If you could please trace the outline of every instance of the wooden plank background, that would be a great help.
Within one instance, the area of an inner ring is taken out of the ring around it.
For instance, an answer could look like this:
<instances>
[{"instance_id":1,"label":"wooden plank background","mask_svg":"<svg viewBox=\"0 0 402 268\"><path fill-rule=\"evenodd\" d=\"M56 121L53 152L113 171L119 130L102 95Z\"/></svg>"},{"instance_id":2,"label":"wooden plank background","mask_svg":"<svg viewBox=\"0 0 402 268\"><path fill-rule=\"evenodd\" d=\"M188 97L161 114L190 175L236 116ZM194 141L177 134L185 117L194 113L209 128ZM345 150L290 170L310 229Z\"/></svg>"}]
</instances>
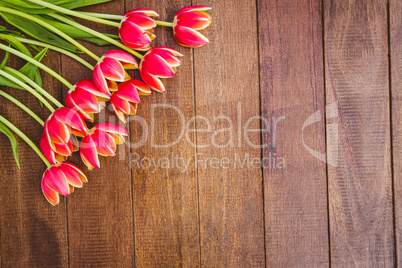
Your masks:
<instances>
[{"instance_id":1,"label":"wooden plank background","mask_svg":"<svg viewBox=\"0 0 402 268\"><path fill-rule=\"evenodd\" d=\"M316 267L394 267L402 265L401 235L402 165L402 79L402 4L400 0L346 1L314 0L248 0L244 1L180 0L115 0L108 3L83 9L95 12L122 14L135 8L150 8L159 12L161 20L172 20L179 8L190 5L210 5L213 23L205 32L211 44L195 49L181 47L173 40L171 28L157 28L155 45L165 45L180 50L184 55L177 76L167 80L167 92L143 98L137 113L125 126L131 132L130 145L119 146L117 157L101 158L101 169L87 172L89 182L55 207L48 205L41 192L40 181L45 167L28 146L18 139L21 170L16 167L8 139L0 134L0 267ZM37 144L43 131L39 124L4 98L0 98L0 113L24 131ZM61 74L72 83L91 76L91 71L73 60L49 51L43 62ZM174 167L153 169L137 165L149 161L180 156L188 164L187 168ZM1 87L46 119L50 112L40 108L37 100L22 91ZM62 101L68 89L47 74L43 74L45 88ZM116 28L81 21L102 32L116 33ZM106 109L97 121L118 122L111 111ZM112 48L87 44L99 56ZM20 67L25 63L13 56L9 66ZM76 153L70 160L87 171ZM218 160L228 163L217 167ZM182 133L183 121L188 133ZM183 134L176 144L169 145Z\"/></svg>"}]
</instances>

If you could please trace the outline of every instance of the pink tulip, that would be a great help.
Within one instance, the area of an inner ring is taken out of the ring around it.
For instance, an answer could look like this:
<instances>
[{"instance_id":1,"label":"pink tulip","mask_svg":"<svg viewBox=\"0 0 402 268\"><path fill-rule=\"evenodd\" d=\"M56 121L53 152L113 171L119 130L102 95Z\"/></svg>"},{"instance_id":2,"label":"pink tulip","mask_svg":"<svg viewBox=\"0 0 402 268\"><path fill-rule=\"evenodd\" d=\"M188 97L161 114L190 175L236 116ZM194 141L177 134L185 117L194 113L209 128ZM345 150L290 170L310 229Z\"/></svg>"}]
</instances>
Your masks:
<instances>
[{"instance_id":1,"label":"pink tulip","mask_svg":"<svg viewBox=\"0 0 402 268\"><path fill-rule=\"evenodd\" d=\"M121 144L125 142L124 136L128 136L129 134L127 130L120 126L108 123L100 123L90 130L89 129L88 135L83 138L81 142L80 151L80 155L82 160L89 170L91 170L95 167L96 168L100 168L100 164L98 154L105 156L114 156L116 151L116 145Z\"/></svg>"},{"instance_id":2,"label":"pink tulip","mask_svg":"<svg viewBox=\"0 0 402 268\"><path fill-rule=\"evenodd\" d=\"M127 46L133 49L141 51L146 51L150 49L150 45L155 36L153 32L153 28L156 27L156 23L151 17L157 17L160 15L153 10L147 9L136 9L138 10L133 10L125 14L121 22L119 29L119 35L122 42Z\"/></svg>"},{"instance_id":3,"label":"pink tulip","mask_svg":"<svg viewBox=\"0 0 402 268\"><path fill-rule=\"evenodd\" d=\"M66 160L68 156L70 156L74 151L78 151L79 147L79 144L77 138L73 135L71 135L70 140L65 144L58 144L52 143L45 133L41 136L40 143L41 150L48 161L52 164L60 163Z\"/></svg>"},{"instance_id":4,"label":"pink tulip","mask_svg":"<svg viewBox=\"0 0 402 268\"><path fill-rule=\"evenodd\" d=\"M51 143L58 144L66 144L70 140L71 134L82 137L85 136L88 130L86 125L78 113L72 109L65 107L63 107L56 110L48 119L45 123L44 128L45 133Z\"/></svg>"},{"instance_id":5,"label":"pink tulip","mask_svg":"<svg viewBox=\"0 0 402 268\"><path fill-rule=\"evenodd\" d=\"M118 85L118 90L113 93L110 103L116 115L122 122L126 123L126 115L135 115L137 108L137 106L140 102L140 95L149 95L153 92L140 80L132 79L122 83Z\"/></svg>"},{"instance_id":6,"label":"pink tulip","mask_svg":"<svg viewBox=\"0 0 402 268\"><path fill-rule=\"evenodd\" d=\"M117 86L115 82L123 82L132 78L126 73L125 69L138 69L138 64L134 58L129 54L125 52L117 50L113 50L104 54L98 62L94 68L93 73L93 79L96 85L105 95L110 97L109 91L113 91L117 89Z\"/></svg>"},{"instance_id":7,"label":"pink tulip","mask_svg":"<svg viewBox=\"0 0 402 268\"><path fill-rule=\"evenodd\" d=\"M110 99L110 95L109 91L104 92L99 89L92 80L88 79L80 81L70 89L65 98L66 106L79 112L83 119L87 120L92 122L94 117L93 114L98 113L105 107L105 102Z\"/></svg>"},{"instance_id":8,"label":"pink tulip","mask_svg":"<svg viewBox=\"0 0 402 268\"><path fill-rule=\"evenodd\" d=\"M197 31L207 28L211 24L212 20L209 14L208 15L205 11L212 9L207 6L191 6L183 8L177 12L173 22L173 26L174 36L176 40L180 45L190 47L199 47L208 43L209 41L206 37Z\"/></svg>"},{"instance_id":9,"label":"pink tulip","mask_svg":"<svg viewBox=\"0 0 402 268\"><path fill-rule=\"evenodd\" d=\"M183 56L180 52L171 48L165 47L156 47L149 50L144 56L141 62L139 67L141 76L143 80L150 88L160 92L165 92L165 87L160 78L167 78L174 77L178 67L181 63L177 56Z\"/></svg>"},{"instance_id":10,"label":"pink tulip","mask_svg":"<svg viewBox=\"0 0 402 268\"><path fill-rule=\"evenodd\" d=\"M83 137L87 134L88 130L84 122L76 111L66 107L63 107L56 110L45 123L44 128L44 133L40 141L40 147L46 158L53 164L64 161L75 150L77 150L78 142L75 136Z\"/></svg>"},{"instance_id":11,"label":"pink tulip","mask_svg":"<svg viewBox=\"0 0 402 268\"><path fill-rule=\"evenodd\" d=\"M43 193L45 197L49 203L55 206L59 203L59 194L64 196L68 196L74 191L74 187L82 188L83 184L87 182L87 178L83 172L79 168L72 164L67 162L63 162L61 163L50 167L44 172L41 184Z\"/></svg>"}]
</instances>

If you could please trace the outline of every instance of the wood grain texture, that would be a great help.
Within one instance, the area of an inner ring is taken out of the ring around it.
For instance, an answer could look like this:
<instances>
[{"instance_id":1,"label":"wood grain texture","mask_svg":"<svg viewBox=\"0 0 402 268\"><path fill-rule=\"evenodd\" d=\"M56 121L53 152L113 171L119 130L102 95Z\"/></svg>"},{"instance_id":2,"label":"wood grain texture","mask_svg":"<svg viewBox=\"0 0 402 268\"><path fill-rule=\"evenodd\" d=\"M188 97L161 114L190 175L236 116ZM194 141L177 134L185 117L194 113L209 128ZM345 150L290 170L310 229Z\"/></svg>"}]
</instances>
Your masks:
<instances>
[{"instance_id":1,"label":"wood grain texture","mask_svg":"<svg viewBox=\"0 0 402 268\"><path fill-rule=\"evenodd\" d=\"M76 164L87 174L89 182L75 192L67 201L68 220L69 267L110 267L116 265L120 267L133 267L133 238L131 176L131 171L129 165L129 150L127 144L117 146L117 152L115 157L99 157L101 168L88 171L76 152L70 161ZM73 84L82 79L92 79L92 72L87 68L67 57L62 57L62 75ZM113 1L100 5L92 6L84 10L88 11L115 14L124 14L124 1ZM95 115L95 123L102 122L119 123L110 109L106 108L99 115ZM117 34L117 29L93 23L81 21L86 25L99 31ZM101 47L84 43L89 49L99 56L108 51L116 48L112 46ZM94 60L84 57L94 64ZM63 96L68 91L64 87ZM93 124L88 124L89 128Z\"/></svg>"},{"instance_id":2,"label":"wood grain texture","mask_svg":"<svg viewBox=\"0 0 402 268\"><path fill-rule=\"evenodd\" d=\"M305 148L307 146L315 152L325 154L324 96L323 79L321 9L321 1L299 0L301 1L259 1L258 13L259 21L261 101L262 116L269 120L269 132L263 134L263 143L267 145L263 151L263 156L266 160L264 171L266 246L266 262L268 267L328 267L329 263L328 249L326 165ZM317 120L307 124L307 119L315 113ZM287 163L280 169L279 162ZM276 165L269 159L276 159Z\"/></svg>"},{"instance_id":3,"label":"wood grain texture","mask_svg":"<svg viewBox=\"0 0 402 268\"><path fill-rule=\"evenodd\" d=\"M260 144L260 133L248 133L249 143L243 134L244 125L249 119L260 114L259 106L257 23L255 1L196 1L191 3L197 5L207 5L212 7L211 13L213 20L212 25L204 32L211 42L207 45L194 51L196 115L200 117L196 120L196 141L198 146L196 159L198 172L201 250L201 265L205 267L264 267L264 244L262 182L261 167L257 164L261 156L261 150L252 146ZM250 128L258 128L258 118L250 123ZM245 158L246 162L242 165Z\"/></svg>"},{"instance_id":4,"label":"wood grain texture","mask_svg":"<svg viewBox=\"0 0 402 268\"><path fill-rule=\"evenodd\" d=\"M392 108L391 112L392 124L393 164L394 186L395 226L396 248L397 265L402 267L402 210L401 206L402 196L402 119L402 2L400 1L391 0L389 3L390 28L389 30L390 34L391 78L391 100Z\"/></svg>"},{"instance_id":5,"label":"wood grain texture","mask_svg":"<svg viewBox=\"0 0 402 268\"><path fill-rule=\"evenodd\" d=\"M185 130L186 123L194 114L192 55L192 49L180 47L173 38L172 29L158 26L153 46L168 46L177 49L183 53L182 64L179 68L176 76L166 80L166 92L163 94L155 92L150 97L143 97L138 109L137 117L132 120L142 118L149 129L145 130L138 121L131 121L130 127L133 139L132 158L133 199L135 231L135 253L136 267L198 267L200 262L199 255L199 240L197 206L197 186L195 174L194 149L180 133ZM153 9L160 14L160 19L166 21L173 21L174 14L181 8L191 4L189 0L163 1L158 0L150 1L129 1L125 4L127 10L143 7ZM155 168L151 161L166 163L161 167ZM144 145L135 145L142 137L147 139ZM183 159L186 163L187 169L183 165Z\"/></svg>"},{"instance_id":6,"label":"wood grain texture","mask_svg":"<svg viewBox=\"0 0 402 268\"><path fill-rule=\"evenodd\" d=\"M328 139L328 146L336 147L335 142L339 143L338 150L338 165L328 167L330 227L330 250L332 267L393 267L394 261L392 191L390 133L389 88L387 22L387 4L386 0L370 1L336 1L324 0L325 40L326 98L327 104L338 101L338 116L333 122L339 124L339 134L337 139ZM335 156L329 155L329 159Z\"/></svg>"},{"instance_id":7,"label":"wood grain texture","mask_svg":"<svg viewBox=\"0 0 402 268\"><path fill-rule=\"evenodd\" d=\"M16 166L9 141L4 135L0 135L1 148L0 153L0 196L1 260L2 267L67 267L67 251L65 205L65 199L56 207L51 206L44 197L41 190L41 178L47 167L36 154L22 139L18 138L19 159L21 166L20 171ZM0 114L6 118L19 128L38 146L44 128L23 111L6 99L0 98ZM31 109L43 119L47 118L50 114L49 110L40 108L38 100L33 96L25 91L14 89L7 89L1 85L0 89L5 91L14 96ZM42 71L43 76L43 87L54 96L60 99L60 83ZM41 61L46 65L53 68L56 72L60 72L60 57L58 53L47 52L47 56ZM25 62L12 56L9 66L20 68Z\"/></svg>"}]
</instances>

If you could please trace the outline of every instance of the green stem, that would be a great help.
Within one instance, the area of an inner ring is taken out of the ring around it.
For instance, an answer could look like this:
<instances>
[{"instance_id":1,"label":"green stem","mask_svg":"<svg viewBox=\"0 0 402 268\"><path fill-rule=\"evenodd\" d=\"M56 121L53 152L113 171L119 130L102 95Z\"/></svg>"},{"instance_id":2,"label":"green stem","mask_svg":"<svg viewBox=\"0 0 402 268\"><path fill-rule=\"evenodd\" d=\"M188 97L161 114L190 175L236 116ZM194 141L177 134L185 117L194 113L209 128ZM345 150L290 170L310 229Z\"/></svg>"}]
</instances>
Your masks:
<instances>
[{"instance_id":1,"label":"green stem","mask_svg":"<svg viewBox=\"0 0 402 268\"><path fill-rule=\"evenodd\" d=\"M28 77L26 76L22 73L12 68L5 66L4 69L6 71L9 73L14 74L12 75L17 76L23 80L35 89L37 90L54 104L58 107L64 107L62 103L61 103L56 99L49 93L44 89L41 87Z\"/></svg>"},{"instance_id":2,"label":"green stem","mask_svg":"<svg viewBox=\"0 0 402 268\"><path fill-rule=\"evenodd\" d=\"M42 20L28 14L12 9L6 7L0 6L0 11L1 11L23 17L32 21L52 31L62 37L69 42L74 45L82 51L84 52L93 58L98 61L100 59L97 56L85 47L69 36L62 31L43 21Z\"/></svg>"},{"instance_id":3,"label":"green stem","mask_svg":"<svg viewBox=\"0 0 402 268\"><path fill-rule=\"evenodd\" d=\"M32 94L37 98L53 113L55 110L47 101L47 100L42 97L39 93L32 88L21 81L15 77L9 74L2 70L0 70L0 75L3 76L8 79L17 84Z\"/></svg>"},{"instance_id":4,"label":"green stem","mask_svg":"<svg viewBox=\"0 0 402 268\"><path fill-rule=\"evenodd\" d=\"M65 23L75 27L84 31L100 38L114 45L123 49L141 59L143 58L143 55L119 42L103 34L84 26L76 22L66 18L57 14L51 13L53 14L48 14L48 15Z\"/></svg>"},{"instance_id":5,"label":"green stem","mask_svg":"<svg viewBox=\"0 0 402 268\"><path fill-rule=\"evenodd\" d=\"M30 44L39 46L44 47L48 47L48 48L66 55L74 59L90 69L91 70L95 69L94 68L92 65L77 55L71 52L66 50L46 43L33 40L21 37L14 36L14 38L20 41L20 42Z\"/></svg>"},{"instance_id":6,"label":"green stem","mask_svg":"<svg viewBox=\"0 0 402 268\"><path fill-rule=\"evenodd\" d=\"M2 122L13 131L27 143L38 155L43 161L46 165L48 167L52 166L51 165L50 163L43 154L37 146L22 132L19 129L6 119L0 115L0 121Z\"/></svg>"},{"instance_id":7,"label":"green stem","mask_svg":"<svg viewBox=\"0 0 402 268\"><path fill-rule=\"evenodd\" d=\"M117 27L121 26L120 25L119 23L114 22L94 17L74 11L60 7L61 6L54 5L44 1L40 0L27 0L30 2L35 3L62 13L73 16L103 24L112 26Z\"/></svg>"},{"instance_id":8,"label":"green stem","mask_svg":"<svg viewBox=\"0 0 402 268\"><path fill-rule=\"evenodd\" d=\"M123 18L123 16L119 15L108 14L98 13L86 12L80 11L82 12L78 11L76 12L85 15L94 17L99 18L115 20L122 20Z\"/></svg>"},{"instance_id":9,"label":"green stem","mask_svg":"<svg viewBox=\"0 0 402 268\"><path fill-rule=\"evenodd\" d=\"M155 23L158 25L162 26L173 27L173 23L172 22L168 22L155 20Z\"/></svg>"},{"instance_id":10,"label":"green stem","mask_svg":"<svg viewBox=\"0 0 402 268\"><path fill-rule=\"evenodd\" d=\"M0 49L2 49L11 53L33 64L47 72L53 76L68 87L69 88L73 87L72 86L69 82L51 69L46 66L38 61L30 57L23 53L19 52L19 51L2 44L0 44ZM0 9L1 11L1 6Z\"/></svg>"},{"instance_id":11,"label":"green stem","mask_svg":"<svg viewBox=\"0 0 402 268\"><path fill-rule=\"evenodd\" d=\"M89 16L94 18L98 18L116 20L122 20L124 16L119 15L105 14L101 13L83 12L75 12L82 15ZM158 25L170 27L173 27L173 23L172 22L168 22L156 20L154 20L156 23ZM120 27L118 26L116 25L116 27Z\"/></svg>"},{"instance_id":12,"label":"green stem","mask_svg":"<svg viewBox=\"0 0 402 268\"><path fill-rule=\"evenodd\" d=\"M38 117L35 113L26 106L16 99L10 95L5 92L0 90L0 96L2 96L6 98L18 106L30 115L38 122L43 126L44 126L44 121Z\"/></svg>"}]
</instances>

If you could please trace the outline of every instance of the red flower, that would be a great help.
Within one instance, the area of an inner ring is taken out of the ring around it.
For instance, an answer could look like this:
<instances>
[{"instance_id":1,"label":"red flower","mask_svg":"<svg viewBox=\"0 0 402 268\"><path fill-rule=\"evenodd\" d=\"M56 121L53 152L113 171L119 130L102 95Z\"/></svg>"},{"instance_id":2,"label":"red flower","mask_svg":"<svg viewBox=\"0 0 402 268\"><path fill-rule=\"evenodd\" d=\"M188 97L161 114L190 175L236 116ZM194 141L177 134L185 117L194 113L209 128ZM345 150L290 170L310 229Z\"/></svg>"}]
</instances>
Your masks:
<instances>
[{"instance_id":1,"label":"red flower","mask_svg":"<svg viewBox=\"0 0 402 268\"><path fill-rule=\"evenodd\" d=\"M81 188L86 181L87 183L87 179L85 175L79 168L72 164L67 162L64 162L50 167L45 171L43 175L41 184L43 193L48 202L56 206L59 202L59 194L64 196L68 196L74 191L74 187Z\"/></svg>"},{"instance_id":2,"label":"red flower","mask_svg":"<svg viewBox=\"0 0 402 268\"><path fill-rule=\"evenodd\" d=\"M174 77L178 67L181 63L177 56L183 56L180 52L174 49L166 47L156 47L149 50L144 56L140 64L140 74L143 80L150 88L160 92L165 92L165 86L159 78L167 78Z\"/></svg>"},{"instance_id":3,"label":"red flower","mask_svg":"<svg viewBox=\"0 0 402 268\"><path fill-rule=\"evenodd\" d=\"M119 35L122 42L127 46L133 49L141 51L146 51L150 49L150 45L155 36L153 32L153 28L156 27L156 23L150 16L156 17L160 15L153 10L147 9L136 9L138 10L133 10L125 14L121 22L119 29Z\"/></svg>"},{"instance_id":4,"label":"red flower","mask_svg":"<svg viewBox=\"0 0 402 268\"><path fill-rule=\"evenodd\" d=\"M100 91L93 81L94 80L86 79L80 81L70 89L65 98L66 106L79 112L83 119L87 120L92 122L94 117L93 114L98 113L105 107L105 102L110 99L110 95L109 91L105 92Z\"/></svg>"},{"instance_id":5,"label":"red flower","mask_svg":"<svg viewBox=\"0 0 402 268\"><path fill-rule=\"evenodd\" d=\"M126 115L131 115L136 114L137 106L140 102L140 95L149 95L153 92L140 80L132 79L122 83L118 85L118 90L113 93L110 103L116 115L122 122L126 123Z\"/></svg>"},{"instance_id":6,"label":"red flower","mask_svg":"<svg viewBox=\"0 0 402 268\"><path fill-rule=\"evenodd\" d=\"M127 130L120 126L108 123L100 123L90 130L89 129L88 135L83 138L81 142L80 151L80 155L82 160L89 170L91 170L95 167L96 168L100 168L100 165L98 155L99 154L103 156L114 156L116 151L116 145L121 144L125 142L124 136L128 136L129 134Z\"/></svg>"},{"instance_id":7,"label":"red flower","mask_svg":"<svg viewBox=\"0 0 402 268\"><path fill-rule=\"evenodd\" d=\"M135 59L129 54L122 51L117 50L113 50L104 54L94 68L93 73L93 77L95 84L101 92L110 97L109 91L117 90L117 84L114 82L123 82L130 79L129 75L125 71L125 69L137 69L138 65Z\"/></svg>"},{"instance_id":8,"label":"red flower","mask_svg":"<svg viewBox=\"0 0 402 268\"><path fill-rule=\"evenodd\" d=\"M176 40L180 45L190 47L198 47L206 44L210 41L205 37L197 31L207 28L211 24L212 20L209 14L204 11L212 9L207 6L189 6L191 7L186 7L177 12L173 22L173 26L174 36Z\"/></svg>"}]
</instances>

